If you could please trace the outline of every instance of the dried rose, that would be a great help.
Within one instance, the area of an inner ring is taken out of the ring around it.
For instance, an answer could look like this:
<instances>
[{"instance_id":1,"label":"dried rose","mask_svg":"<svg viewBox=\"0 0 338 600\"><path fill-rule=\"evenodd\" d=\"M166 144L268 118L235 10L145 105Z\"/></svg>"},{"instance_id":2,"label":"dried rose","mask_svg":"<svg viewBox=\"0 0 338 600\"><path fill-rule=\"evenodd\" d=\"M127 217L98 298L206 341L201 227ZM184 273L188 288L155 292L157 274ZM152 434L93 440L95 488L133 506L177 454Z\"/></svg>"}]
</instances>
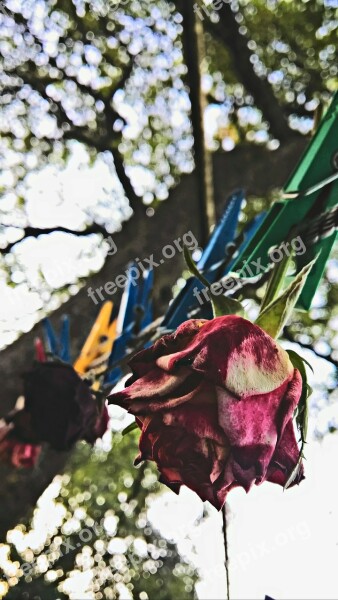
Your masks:
<instances>
[{"instance_id":1,"label":"dried rose","mask_svg":"<svg viewBox=\"0 0 338 600\"><path fill-rule=\"evenodd\" d=\"M217 509L221 508L230 489L241 485L247 492L255 484L259 484L266 480L284 485L299 459L299 451L293 425L293 414L302 393L302 381L299 371L293 367L287 354L263 329L238 316L230 315L209 320L190 320L182 324L175 333L163 337L151 347L138 353L130 362L133 374L124 390L110 396L109 401L125 408L136 417L136 421L142 432L139 445L141 451L135 463L148 459L156 462L163 482L177 493L183 483L193 490L204 500L210 501ZM294 484L303 478L303 469L301 465Z\"/></svg>"},{"instance_id":2,"label":"dried rose","mask_svg":"<svg viewBox=\"0 0 338 600\"><path fill-rule=\"evenodd\" d=\"M57 450L68 450L77 440L84 440L93 443L107 431L108 415L106 405L100 410L96 400L86 382L81 379L70 364L52 362L44 362L35 364L32 370L24 376L24 390L25 402L24 409L15 413L11 420L15 427L15 434L20 440L37 444L45 441L53 448Z\"/></svg>"}]
</instances>

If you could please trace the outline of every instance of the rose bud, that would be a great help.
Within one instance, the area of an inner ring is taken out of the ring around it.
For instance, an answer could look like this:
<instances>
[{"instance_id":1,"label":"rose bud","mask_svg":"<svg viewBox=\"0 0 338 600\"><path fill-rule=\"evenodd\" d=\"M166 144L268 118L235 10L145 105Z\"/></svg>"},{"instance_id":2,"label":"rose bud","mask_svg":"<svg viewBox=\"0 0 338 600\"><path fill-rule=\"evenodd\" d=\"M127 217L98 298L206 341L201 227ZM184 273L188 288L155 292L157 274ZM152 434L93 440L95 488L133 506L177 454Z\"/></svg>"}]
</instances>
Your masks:
<instances>
[{"instance_id":1,"label":"rose bud","mask_svg":"<svg viewBox=\"0 0 338 600\"><path fill-rule=\"evenodd\" d=\"M248 492L252 486L267 480L284 486L300 458L292 418L302 392L302 381L299 371L293 367L287 353L262 329L241 317L230 315L209 320L190 320L182 324L173 334L164 336L151 347L136 354L129 363L133 373L124 390L109 396L109 402L125 408L134 415L141 432L139 445L140 453L135 463L148 459L155 462L161 474L161 481L177 493L183 484L194 490L203 500L209 500L218 510L222 507L230 489L241 485ZM304 477L301 465L298 474L293 483L297 483Z\"/></svg>"},{"instance_id":2,"label":"rose bud","mask_svg":"<svg viewBox=\"0 0 338 600\"><path fill-rule=\"evenodd\" d=\"M84 440L93 443L107 431L108 415L106 405L100 410L97 402L86 382L81 379L70 364L53 362L36 363L31 371L24 376L24 388L25 404L23 409L14 414L11 421L14 425L15 435L22 441L34 443L47 442L53 448L57 450L68 450L77 440Z\"/></svg>"}]
</instances>

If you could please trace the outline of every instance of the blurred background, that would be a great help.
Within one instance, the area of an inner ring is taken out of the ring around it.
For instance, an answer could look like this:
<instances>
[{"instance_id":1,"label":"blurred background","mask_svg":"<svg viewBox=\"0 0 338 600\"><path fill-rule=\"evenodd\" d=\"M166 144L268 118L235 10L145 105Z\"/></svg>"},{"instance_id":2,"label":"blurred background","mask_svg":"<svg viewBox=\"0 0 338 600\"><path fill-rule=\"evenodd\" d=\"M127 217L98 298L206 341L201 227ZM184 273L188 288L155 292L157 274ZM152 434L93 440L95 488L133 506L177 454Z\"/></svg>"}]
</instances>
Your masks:
<instances>
[{"instance_id":1,"label":"blurred background","mask_svg":"<svg viewBox=\"0 0 338 600\"><path fill-rule=\"evenodd\" d=\"M61 314L70 314L74 361L99 310L88 294L88 285L94 289L123 273L129 260L147 257L191 229L202 247L230 192L242 186L247 194L241 218L242 225L275 201L308 143L323 108L327 106L337 86L337 0L170 1L158 0L5 0L0 2L0 194L0 367L1 371L0 416L7 414L22 391L20 375L32 362L34 337L42 332L39 323L47 313L57 325ZM82 443L71 454L45 451L34 473L0 466L0 569L0 597L49 600L152 599L224 599L226 595L221 516L186 489L177 497L158 483L156 471L148 464L136 470L132 465L137 449L137 437L120 435L128 421L122 410L111 409L111 430L93 450ZM285 333L285 347L295 349L313 365L309 444L306 449L306 481L286 493L268 483L247 495L237 489L229 497L229 543L232 598L338 598L335 570L338 557L337 429L338 417L337 371L338 361L338 251L334 251L310 313L297 313ZM162 314L187 277L180 253L156 271L153 298L156 317ZM117 246L117 254L110 254L109 235ZM118 307L120 294L113 298Z\"/></svg>"}]
</instances>

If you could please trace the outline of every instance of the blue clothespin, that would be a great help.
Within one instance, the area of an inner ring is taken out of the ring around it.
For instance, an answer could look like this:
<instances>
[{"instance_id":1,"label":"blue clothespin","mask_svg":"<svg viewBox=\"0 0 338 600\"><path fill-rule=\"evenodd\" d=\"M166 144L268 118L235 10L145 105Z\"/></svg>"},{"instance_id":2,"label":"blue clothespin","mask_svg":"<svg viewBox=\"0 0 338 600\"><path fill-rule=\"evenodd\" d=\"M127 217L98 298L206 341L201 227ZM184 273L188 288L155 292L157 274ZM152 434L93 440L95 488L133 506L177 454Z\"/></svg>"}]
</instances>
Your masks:
<instances>
[{"instance_id":1,"label":"blue clothespin","mask_svg":"<svg viewBox=\"0 0 338 600\"><path fill-rule=\"evenodd\" d=\"M139 326L141 330L151 324L153 319L153 309L151 297L151 293L153 288L154 282L154 274L153 270L149 270L145 275L143 284L139 291L138 306L140 306L142 311Z\"/></svg>"},{"instance_id":2,"label":"blue clothespin","mask_svg":"<svg viewBox=\"0 0 338 600\"><path fill-rule=\"evenodd\" d=\"M197 265L198 269L203 272L204 277L211 283L217 280L218 276L222 277L228 273L235 259L230 260L222 270L221 266L226 256L227 246L234 241L236 233L240 211L244 198L244 194L243 190L238 190L231 195L228 200L222 217L214 229L200 260ZM175 329L183 322L189 318L189 314L200 307L199 317L208 318L212 317L210 306L206 304L201 308L195 295L199 291L203 289L203 285L196 277L191 277L187 281L185 286L171 304L161 326L168 330ZM258 219L254 219L244 231L242 244L240 248L242 250L247 245L259 226L262 219L262 215Z\"/></svg>"},{"instance_id":3,"label":"blue clothespin","mask_svg":"<svg viewBox=\"0 0 338 600\"><path fill-rule=\"evenodd\" d=\"M200 270L207 270L213 267L213 265L219 261L224 260L228 244L233 242L237 231L238 221L240 215L240 211L244 200L244 191L240 189L234 192L227 200L223 214L221 218L214 228L206 247L203 252L202 256L197 265Z\"/></svg>"},{"instance_id":4,"label":"blue clothespin","mask_svg":"<svg viewBox=\"0 0 338 600\"><path fill-rule=\"evenodd\" d=\"M243 239L241 244L231 260L227 265L226 268L222 274L223 278L227 274L233 270L233 266L237 263L237 256L245 252L246 249L249 245L252 239L261 226L266 216L266 210L255 217L248 223L244 229L243 234Z\"/></svg>"},{"instance_id":5,"label":"blue clothespin","mask_svg":"<svg viewBox=\"0 0 338 600\"><path fill-rule=\"evenodd\" d=\"M136 280L132 273L138 270L135 264L130 264L128 272L128 281L121 302L117 323L117 332L118 336L114 343L109 362L109 366L122 361L126 354L128 342L136 332L135 326L139 332L152 322L152 308L150 296L153 284L153 271L145 272L142 278ZM244 197L243 191L239 190L231 195L228 201L222 217L214 229L207 245L198 263L198 268L203 271L204 275L211 283L228 272L235 259L229 260L227 265L222 266L226 257L227 245L234 241L237 230L238 220ZM174 329L189 317L189 311L198 307L198 301L194 296L195 288L202 290L203 284L194 277L190 277L184 288L175 299L171 305L161 325L164 329ZM243 231L243 240L239 252L247 245L259 226L264 216L260 215L254 219ZM114 386L123 374L119 367L115 367L106 374L105 383ZM211 307L206 304L202 308L203 317L211 318Z\"/></svg>"},{"instance_id":6,"label":"blue clothespin","mask_svg":"<svg viewBox=\"0 0 338 600\"><path fill-rule=\"evenodd\" d=\"M122 298L117 323L117 332L121 334L133 328L138 320L138 328L141 329L150 324L152 320L152 306L150 297L153 286L153 270L145 271L139 279L135 279L132 273L139 270L135 263L130 263L127 275L128 279Z\"/></svg>"},{"instance_id":7,"label":"blue clothespin","mask_svg":"<svg viewBox=\"0 0 338 600\"><path fill-rule=\"evenodd\" d=\"M53 326L48 318L43 319L42 323L47 346L48 352L52 354L60 359L65 362L70 362L71 359L70 354L70 328L69 317L65 315L61 317L61 328L59 337L55 332Z\"/></svg>"},{"instance_id":8,"label":"blue clothespin","mask_svg":"<svg viewBox=\"0 0 338 600\"><path fill-rule=\"evenodd\" d=\"M127 275L128 279L122 298L119 312L117 320L117 338L114 343L108 366L113 364L123 359L126 354L128 341L131 339L133 335L147 326L152 322L152 305L150 297L153 285L153 270L145 271L141 277L136 280L133 274L138 269L133 262L129 267ZM114 385L122 375L121 368L117 367L107 373L105 380L106 384Z\"/></svg>"}]
</instances>

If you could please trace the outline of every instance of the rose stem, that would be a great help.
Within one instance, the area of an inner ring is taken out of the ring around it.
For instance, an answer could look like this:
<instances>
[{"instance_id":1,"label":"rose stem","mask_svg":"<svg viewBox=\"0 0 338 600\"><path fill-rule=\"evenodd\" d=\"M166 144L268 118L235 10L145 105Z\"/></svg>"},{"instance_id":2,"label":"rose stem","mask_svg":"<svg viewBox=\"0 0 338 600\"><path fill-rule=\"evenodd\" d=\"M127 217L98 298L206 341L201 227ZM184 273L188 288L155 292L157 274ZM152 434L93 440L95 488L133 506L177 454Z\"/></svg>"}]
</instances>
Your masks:
<instances>
[{"instance_id":1,"label":"rose stem","mask_svg":"<svg viewBox=\"0 0 338 600\"><path fill-rule=\"evenodd\" d=\"M230 588L229 565L228 543L227 530L227 514L226 503L225 503L222 509L223 525L224 546L225 552L225 564L226 576L227 596L227 600L230 600Z\"/></svg>"}]
</instances>

